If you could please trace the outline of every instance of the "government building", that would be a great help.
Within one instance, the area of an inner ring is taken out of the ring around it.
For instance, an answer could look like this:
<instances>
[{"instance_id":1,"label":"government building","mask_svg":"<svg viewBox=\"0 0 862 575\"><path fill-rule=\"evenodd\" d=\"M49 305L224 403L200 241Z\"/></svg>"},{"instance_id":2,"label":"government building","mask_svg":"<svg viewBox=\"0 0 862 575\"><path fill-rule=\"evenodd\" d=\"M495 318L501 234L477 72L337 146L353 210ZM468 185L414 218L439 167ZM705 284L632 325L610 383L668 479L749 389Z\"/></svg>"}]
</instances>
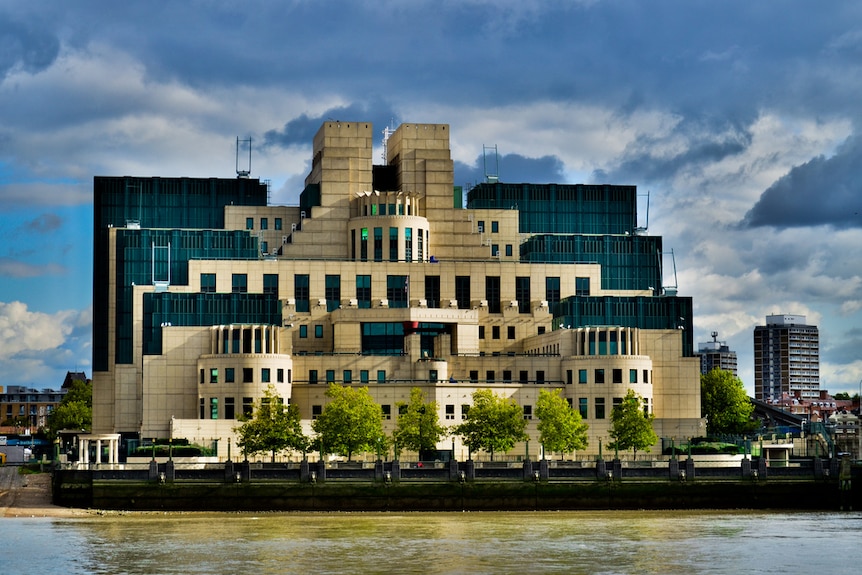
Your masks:
<instances>
[{"instance_id":1,"label":"government building","mask_svg":"<svg viewBox=\"0 0 862 575\"><path fill-rule=\"evenodd\" d=\"M306 431L325 406L327 383L367 387L382 409L386 432L393 430L399 407L417 386L438 405L442 425L461 424L477 388L513 398L523 411L532 441L515 447L510 454L540 456L534 408L540 390L558 389L589 425L589 448L578 456L598 454L600 441L608 442L611 410L631 389L643 398L660 437L681 439L705 434L700 412L700 362L693 349L692 300L663 287L662 240L637 225L637 188L625 185L511 184L490 179L466 191L454 185L448 124L403 124L386 137L384 166L372 163L372 124L327 121L314 137L312 162L298 206L268 205L268 185L243 173L236 178L95 177L94 182L94 238L93 437L119 437L123 445L166 436L204 444L217 440L221 458L237 440L233 430L269 387L300 410ZM462 460L469 456L459 437L447 437L437 446Z\"/></svg>"}]
</instances>

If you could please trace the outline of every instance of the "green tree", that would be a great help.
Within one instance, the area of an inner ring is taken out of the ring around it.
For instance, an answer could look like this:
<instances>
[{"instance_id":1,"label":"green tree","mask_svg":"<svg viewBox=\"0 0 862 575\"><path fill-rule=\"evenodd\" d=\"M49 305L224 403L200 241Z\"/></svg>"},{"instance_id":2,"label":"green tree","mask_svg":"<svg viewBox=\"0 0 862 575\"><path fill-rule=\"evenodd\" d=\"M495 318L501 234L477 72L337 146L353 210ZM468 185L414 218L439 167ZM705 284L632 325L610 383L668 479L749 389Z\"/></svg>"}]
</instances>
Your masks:
<instances>
[{"instance_id":1,"label":"green tree","mask_svg":"<svg viewBox=\"0 0 862 575\"><path fill-rule=\"evenodd\" d=\"M331 400L323 409L321 414L311 425L318 436L316 442L322 453L333 453L346 454L350 462L354 453L372 450L385 439L382 429L382 409L372 398L367 387L353 388L331 383L325 395Z\"/></svg>"},{"instance_id":2,"label":"green tree","mask_svg":"<svg viewBox=\"0 0 862 575\"><path fill-rule=\"evenodd\" d=\"M614 407L611 414L612 426L610 433L612 441L609 445L611 448L624 451L630 449L634 451L635 458L638 450L649 452L651 446L658 442L658 437L654 431L653 426L654 414L644 412L642 405L642 398L630 389L620 404Z\"/></svg>"},{"instance_id":3,"label":"green tree","mask_svg":"<svg viewBox=\"0 0 862 575\"><path fill-rule=\"evenodd\" d=\"M270 385L267 389L261 401L256 403L251 416L244 416L240 418L241 424L233 430L238 436L237 445L245 455L253 455L259 453L271 453L271 458L274 462L276 453L289 449L293 449L306 452L308 441L302 432L299 411L295 405L284 405L283 398L279 397L274 386Z\"/></svg>"},{"instance_id":4,"label":"green tree","mask_svg":"<svg viewBox=\"0 0 862 575\"><path fill-rule=\"evenodd\" d=\"M50 437L55 437L58 431L65 429L89 430L92 424L92 383L75 379L58 406L54 410L48 418L47 425Z\"/></svg>"},{"instance_id":5,"label":"green tree","mask_svg":"<svg viewBox=\"0 0 862 575\"><path fill-rule=\"evenodd\" d=\"M540 441L547 451L564 453L586 448L588 444L587 431L589 426L583 422L580 413L572 408L562 396L560 389L552 391L541 390L536 403L536 415L539 420L537 427L540 434Z\"/></svg>"},{"instance_id":6,"label":"green tree","mask_svg":"<svg viewBox=\"0 0 862 575\"><path fill-rule=\"evenodd\" d=\"M434 449L440 439L448 433L448 428L439 424L437 411L439 406L436 401L425 402L425 396L420 388L416 387L411 389L410 399L408 403L401 402L397 403L399 412L393 437L398 447L417 452Z\"/></svg>"},{"instance_id":7,"label":"green tree","mask_svg":"<svg viewBox=\"0 0 862 575\"><path fill-rule=\"evenodd\" d=\"M525 441L529 438L525 432L526 425L521 408L510 398L504 398L496 395L489 389L476 390L472 395L473 403L468 412L465 421L454 428L454 433L462 437L465 444L473 451L482 450L490 452L492 461L495 451L507 452L519 441Z\"/></svg>"},{"instance_id":8,"label":"green tree","mask_svg":"<svg viewBox=\"0 0 862 575\"><path fill-rule=\"evenodd\" d=\"M718 434L743 434L753 431L757 424L752 418L754 407L740 379L727 370L713 369L708 373L701 376L701 388L702 416L707 417L707 433L711 435Z\"/></svg>"}]
</instances>

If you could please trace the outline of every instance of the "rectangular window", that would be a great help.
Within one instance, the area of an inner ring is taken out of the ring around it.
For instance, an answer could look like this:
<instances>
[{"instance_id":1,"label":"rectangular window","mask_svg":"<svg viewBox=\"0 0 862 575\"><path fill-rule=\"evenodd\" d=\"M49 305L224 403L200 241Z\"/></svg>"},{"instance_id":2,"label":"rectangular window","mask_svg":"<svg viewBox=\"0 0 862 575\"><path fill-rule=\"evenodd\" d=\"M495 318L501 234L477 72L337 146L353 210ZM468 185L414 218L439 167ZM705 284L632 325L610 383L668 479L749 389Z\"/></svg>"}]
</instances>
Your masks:
<instances>
[{"instance_id":1,"label":"rectangular window","mask_svg":"<svg viewBox=\"0 0 862 575\"><path fill-rule=\"evenodd\" d=\"M513 256L513 246L510 244L506 244L505 247L505 254L508 258Z\"/></svg>"},{"instance_id":2,"label":"rectangular window","mask_svg":"<svg viewBox=\"0 0 862 575\"><path fill-rule=\"evenodd\" d=\"M333 370L326 370L326 380L327 384L329 384L334 383L335 379L335 371Z\"/></svg>"},{"instance_id":3,"label":"rectangular window","mask_svg":"<svg viewBox=\"0 0 862 575\"><path fill-rule=\"evenodd\" d=\"M648 369L644 369L643 372L643 383L648 384L649 382L649 371Z\"/></svg>"},{"instance_id":4,"label":"rectangular window","mask_svg":"<svg viewBox=\"0 0 862 575\"><path fill-rule=\"evenodd\" d=\"M492 326L492 339L497 340L501 339L500 338L500 326L494 325L496 326Z\"/></svg>"},{"instance_id":5,"label":"rectangular window","mask_svg":"<svg viewBox=\"0 0 862 575\"><path fill-rule=\"evenodd\" d=\"M459 309L471 309L471 295L470 284L471 276L455 276L455 296L457 303Z\"/></svg>"},{"instance_id":6,"label":"rectangular window","mask_svg":"<svg viewBox=\"0 0 862 575\"><path fill-rule=\"evenodd\" d=\"M454 420L455 418L455 408L454 404L446 404L445 407L445 419L448 420Z\"/></svg>"},{"instance_id":7,"label":"rectangular window","mask_svg":"<svg viewBox=\"0 0 862 575\"><path fill-rule=\"evenodd\" d=\"M294 289L295 307L297 312L310 312L310 301L309 278L309 274L295 274L294 279Z\"/></svg>"},{"instance_id":8,"label":"rectangular window","mask_svg":"<svg viewBox=\"0 0 862 575\"><path fill-rule=\"evenodd\" d=\"M425 276L425 294L426 304L428 308L440 308L440 276Z\"/></svg>"},{"instance_id":9,"label":"rectangular window","mask_svg":"<svg viewBox=\"0 0 862 575\"><path fill-rule=\"evenodd\" d=\"M312 405L312 420L315 420L319 418L322 414L322 406L320 405Z\"/></svg>"},{"instance_id":10,"label":"rectangular window","mask_svg":"<svg viewBox=\"0 0 862 575\"><path fill-rule=\"evenodd\" d=\"M532 406L530 405L527 405L523 406L523 419L526 420L531 420L532 418Z\"/></svg>"},{"instance_id":11,"label":"rectangular window","mask_svg":"<svg viewBox=\"0 0 862 575\"><path fill-rule=\"evenodd\" d=\"M522 369L519 373L519 383L528 383L529 381L529 376L528 371Z\"/></svg>"},{"instance_id":12,"label":"rectangular window","mask_svg":"<svg viewBox=\"0 0 862 575\"><path fill-rule=\"evenodd\" d=\"M409 286L409 281L408 276L400 275L387 275L387 297L390 308L408 308Z\"/></svg>"},{"instance_id":13,"label":"rectangular window","mask_svg":"<svg viewBox=\"0 0 862 575\"><path fill-rule=\"evenodd\" d=\"M567 370L566 371L566 384L569 385L573 384L573 370L569 369Z\"/></svg>"},{"instance_id":14,"label":"rectangular window","mask_svg":"<svg viewBox=\"0 0 862 575\"><path fill-rule=\"evenodd\" d=\"M588 398L582 397L578 399L579 403L578 405L580 414L583 420L588 418Z\"/></svg>"},{"instance_id":15,"label":"rectangular window","mask_svg":"<svg viewBox=\"0 0 862 575\"><path fill-rule=\"evenodd\" d=\"M364 385L368 384L369 382L369 371L367 370L360 370L360 383Z\"/></svg>"},{"instance_id":16,"label":"rectangular window","mask_svg":"<svg viewBox=\"0 0 862 575\"><path fill-rule=\"evenodd\" d=\"M596 368L594 374L594 382L597 384L601 384L605 383L605 370L601 368Z\"/></svg>"},{"instance_id":17,"label":"rectangular window","mask_svg":"<svg viewBox=\"0 0 862 575\"><path fill-rule=\"evenodd\" d=\"M243 383L253 383L253 368L242 368L243 370Z\"/></svg>"},{"instance_id":18,"label":"rectangular window","mask_svg":"<svg viewBox=\"0 0 862 575\"><path fill-rule=\"evenodd\" d=\"M205 400L202 396L199 401L199 419L204 419L206 414L205 413L206 408L205 404Z\"/></svg>"},{"instance_id":19,"label":"rectangular window","mask_svg":"<svg viewBox=\"0 0 862 575\"><path fill-rule=\"evenodd\" d=\"M278 292L279 294L278 285L278 274L263 274L263 293L274 296L275 299L278 299Z\"/></svg>"},{"instance_id":20,"label":"rectangular window","mask_svg":"<svg viewBox=\"0 0 862 575\"><path fill-rule=\"evenodd\" d=\"M386 381L386 374L385 370L378 370L377 373L377 383L380 384L384 384Z\"/></svg>"},{"instance_id":21,"label":"rectangular window","mask_svg":"<svg viewBox=\"0 0 862 575\"><path fill-rule=\"evenodd\" d=\"M622 398L620 397L614 397L612 400L612 409L616 409L622 405Z\"/></svg>"},{"instance_id":22,"label":"rectangular window","mask_svg":"<svg viewBox=\"0 0 862 575\"><path fill-rule=\"evenodd\" d=\"M536 375L536 383L539 384L544 384L545 380L545 374L544 370L537 370Z\"/></svg>"},{"instance_id":23,"label":"rectangular window","mask_svg":"<svg viewBox=\"0 0 862 575\"><path fill-rule=\"evenodd\" d=\"M429 370L429 374L428 381L432 383L437 383L439 378L438 374L438 370Z\"/></svg>"},{"instance_id":24,"label":"rectangular window","mask_svg":"<svg viewBox=\"0 0 862 575\"><path fill-rule=\"evenodd\" d=\"M499 222L497 221L492 221L491 224L491 233L498 233L499 231Z\"/></svg>"},{"instance_id":25,"label":"rectangular window","mask_svg":"<svg viewBox=\"0 0 862 575\"><path fill-rule=\"evenodd\" d=\"M590 282L588 277L576 277L575 284L575 296L590 296Z\"/></svg>"},{"instance_id":26,"label":"rectangular window","mask_svg":"<svg viewBox=\"0 0 862 575\"><path fill-rule=\"evenodd\" d=\"M250 230L254 229L254 218L250 217L246 217L246 230Z\"/></svg>"},{"instance_id":27,"label":"rectangular window","mask_svg":"<svg viewBox=\"0 0 862 575\"><path fill-rule=\"evenodd\" d=\"M232 274L232 293L247 293L248 289L248 285L247 274Z\"/></svg>"},{"instance_id":28,"label":"rectangular window","mask_svg":"<svg viewBox=\"0 0 862 575\"><path fill-rule=\"evenodd\" d=\"M243 404L242 408L244 417L251 417L253 414L253 398L249 397L243 397Z\"/></svg>"},{"instance_id":29,"label":"rectangular window","mask_svg":"<svg viewBox=\"0 0 862 575\"><path fill-rule=\"evenodd\" d=\"M578 372L578 383L581 384L585 384L588 382L587 375L587 369L579 369Z\"/></svg>"},{"instance_id":30,"label":"rectangular window","mask_svg":"<svg viewBox=\"0 0 862 575\"><path fill-rule=\"evenodd\" d=\"M212 397L214 398L210 398L210 419L214 420L218 419L218 398Z\"/></svg>"},{"instance_id":31,"label":"rectangular window","mask_svg":"<svg viewBox=\"0 0 862 575\"><path fill-rule=\"evenodd\" d=\"M630 369L629 372L629 383L637 383L637 369Z\"/></svg>"},{"instance_id":32,"label":"rectangular window","mask_svg":"<svg viewBox=\"0 0 862 575\"><path fill-rule=\"evenodd\" d=\"M491 255L496 258L499 254L499 245L494 243L491 247Z\"/></svg>"},{"instance_id":33,"label":"rectangular window","mask_svg":"<svg viewBox=\"0 0 862 575\"><path fill-rule=\"evenodd\" d=\"M343 370L343 383L346 384L351 384L352 382L352 370Z\"/></svg>"},{"instance_id":34,"label":"rectangular window","mask_svg":"<svg viewBox=\"0 0 862 575\"><path fill-rule=\"evenodd\" d=\"M317 384L318 382L318 370L309 370L309 374L308 379L309 384Z\"/></svg>"},{"instance_id":35,"label":"rectangular window","mask_svg":"<svg viewBox=\"0 0 862 575\"><path fill-rule=\"evenodd\" d=\"M479 326L479 332L478 336L480 340L485 339L485 326Z\"/></svg>"},{"instance_id":36,"label":"rectangular window","mask_svg":"<svg viewBox=\"0 0 862 575\"><path fill-rule=\"evenodd\" d=\"M299 325L299 337L302 338L307 338L308 336L308 326L304 324Z\"/></svg>"},{"instance_id":37,"label":"rectangular window","mask_svg":"<svg viewBox=\"0 0 862 575\"><path fill-rule=\"evenodd\" d=\"M468 404L462 404L461 407L461 420L466 420L470 409L470 405Z\"/></svg>"},{"instance_id":38,"label":"rectangular window","mask_svg":"<svg viewBox=\"0 0 862 575\"><path fill-rule=\"evenodd\" d=\"M360 235L360 261L367 261L368 257L368 228L361 228Z\"/></svg>"},{"instance_id":39,"label":"rectangular window","mask_svg":"<svg viewBox=\"0 0 862 575\"><path fill-rule=\"evenodd\" d=\"M386 420L391 420L391 405L385 404L387 405L381 405L381 409L383 414L383 419Z\"/></svg>"},{"instance_id":40,"label":"rectangular window","mask_svg":"<svg viewBox=\"0 0 862 575\"><path fill-rule=\"evenodd\" d=\"M315 331L315 338L323 338L323 325L321 324L316 324L314 325Z\"/></svg>"},{"instance_id":41,"label":"rectangular window","mask_svg":"<svg viewBox=\"0 0 862 575\"><path fill-rule=\"evenodd\" d=\"M471 370L469 373L470 382L473 383L478 383L478 370Z\"/></svg>"},{"instance_id":42,"label":"rectangular window","mask_svg":"<svg viewBox=\"0 0 862 575\"><path fill-rule=\"evenodd\" d=\"M201 368L199 371L199 382L200 384L204 384L205 382L205 369Z\"/></svg>"},{"instance_id":43,"label":"rectangular window","mask_svg":"<svg viewBox=\"0 0 862 575\"><path fill-rule=\"evenodd\" d=\"M268 228L268 218L262 217L260 221L260 229L263 230L267 230Z\"/></svg>"},{"instance_id":44,"label":"rectangular window","mask_svg":"<svg viewBox=\"0 0 862 575\"><path fill-rule=\"evenodd\" d=\"M389 227L389 261L394 262L398 261L398 227Z\"/></svg>"},{"instance_id":45,"label":"rectangular window","mask_svg":"<svg viewBox=\"0 0 862 575\"><path fill-rule=\"evenodd\" d=\"M515 286L516 300L518 301L519 313L531 313L530 304L531 306L531 298L530 277L515 277Z\"/></svg>"},{"instance_id":46,"label":"rectangular window","mask_svg":"<svg viewBox=\"0 0 862 575\"><path fill-rule=\"evenodd\" d=\"M200 275L201 283L201 293L216 293L216 274L212 273L203 273Z\"/></svg>"},{"instance_id":47,"label":"rectangular window","mask_svg":"<svg viewBox=\"0 0 862 575\"><path fill-rule=\"evenodd\" d=\"M485 279L485 299L487 300L489 313L500 313L501 309L500 302L501 293L500 292L500 276L487 276Z\"/></svg>"},{"instance_id":48,"label":"rectangular window","mask_svg":"<svg viewBox=\"0 0 862 575\"><path fill-rule=\"evenodd\" d=\"M220 371L216 368L211 368L210 371L210 383L218 383L218 371Z\"/></svg>"},{"instance_id":49,"label":"rectangular window","mask_svg":"<svg viewBox=\"0 0 862 575\"><path fill-rule=\"evenodd\" d=\"M612 379L613 383L618 384L624 383L623 382L623 380L622 369L618 368L614 368L612 372Z\"/></svg>"},{"instance_id":50,"label":"rectangular window","mask_svg":"<svg viewBox=\"0 0 862 575\"><path fill-rule=\"evenodd\" d=\"M545 280L546 285L545 290L545 299L548 303L549 309L553 312L554 306L560 302L561 295L560 290L560 277L546 277Z\"/></svg>"},{"instance_id":51,"label":"rectangular window","mask_svg":"<svg viewBox=\"0 0 862 575\"><path fill-rule=\"evenodd\" d=\"M477 223L477 227L478 233L484 233L485 231L485 222L481 220L480 219Z\"/></svg>"},{"instance_id":52,"label":"rectangular window","mask_svg":"<svg viewBox=\"0 0 862 575\"><path fill-rule=\"evenodd\" d=\"M228 383L235 383L235 368L229 367L231 368L225 368L225 382Z\"/></svg>"},{"instance_id":53,"label":"rectangular window","mask_svg":"<svg viewBox=\"0 0 862 575\"><path fill-rule=\"evenodd\" d=\"M511 370L504 370L503 373L503 382L506 383L511 383L512 381L512 374Z\"/></svg>"},{"instance_id":54,"label":"rectangular window","mask_svg":"<svg viewBox=\"0 0 862 575\"><path fill-rule=\"evenodd\" d=\"M274 226L275 230L279 231L283 229L283 227L282 218L276 217L274 220Z\"/></svg>"},{"instance_id":55,"label":"rectangular window","mask_svg":"<svg viewBox=\"0 0 862 575\"><path fill-rule=\"evenodd\" d=\"M516 333L515 326L508 326L507 329L507 338L510 340L514 340L516 337Z\"/></svg>"},{"instance_id":56,"label":"rectangular window","mask_svg":"<svg viewBox=\"0 0 862 575\"><path fill-rule=\"evenodd\" d=\"M595 419L605 419L605 398L598 397L600 398L595 398Z\"/></svg>"},{"instance_id":57,"label":"rectangular window","mask_svg":"<svg viewBox=\"0 0 862 575\"><path fill-rule=\"evenodd\" d=\"M491 383L493 383L495 379L495 371L493 370L487 370L486 373L486 382Z\"/></svg>"},{"instance_id":58,"label":"rectangular window","mask_svg":"<svg viewBox=\"0 0 862 575\"><path fill-rule=\"evenodd\" d=\"M325 275L325 291L326 307L327 311L332 311L338 309L341 303L341 294L340 275Z\"/></svg>"},{"instance_id":59,"label":"rectangular window","mask_svg":"<svg viewBox=\"0 0 862 575\"><path fill-rule=\"evenodd\" d=\"M235 411L235 398L231 397L226 397L224 400L224 419L232 420L236 418Z\"/></svg>"},{"instance_id":60,"label":"rectangular window","mask_svg":"<svg viewBox=\"0 0 862 575\"><path fill-rule=\"evenodd\" d=\"M371 308L372 295L371 288L371 275L356 275L356 291L357 307L363 309L367 309Z\"/></svg>"},{"instance_id":61,"label":"rectangular window","mask_svg":"<svg viewBox=\"0 0 862 575\"><path fill-rule=\"evenodd\" d=\"M383 227L375 227L373 231L374 231L374 261L379 262L383 260Z\"/></svg>"},{"instance_id":62,"label":"rectangular window","mask_svg":"<svg viewBox=\"0 0 862 575\"><path fill-rule=\"evenodd\" d=\"M266 241L261 241L260 245L260 249L262 254L268 254L268 242Z\"/></svg>"},{"instance_id":63,"label":"rectangular window","mask_svg":"<svg viewBox=\"0 0 862 575\"><path fill-rule=\"evenodd\" d=\"M261 382L264 383L270 383L271 373L271 372L270 368L262 368L261 371Z\"/></svg>"}]
</instances>

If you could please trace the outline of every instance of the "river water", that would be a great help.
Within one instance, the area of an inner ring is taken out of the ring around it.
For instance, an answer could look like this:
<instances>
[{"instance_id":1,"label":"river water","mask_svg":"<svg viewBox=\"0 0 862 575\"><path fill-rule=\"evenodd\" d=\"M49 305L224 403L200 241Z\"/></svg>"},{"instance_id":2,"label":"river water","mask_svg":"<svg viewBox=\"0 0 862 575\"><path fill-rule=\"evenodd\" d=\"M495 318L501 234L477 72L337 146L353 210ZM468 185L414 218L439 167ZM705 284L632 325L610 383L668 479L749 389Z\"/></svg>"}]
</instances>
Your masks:
<instances>
[{"instance_id":1,"label":"river water","mask_svg":"<svg viewBox=\"0 0 862 575\"><path fill-rule=\"evenodd\" d=\"M145 514L90 516L64 519L8 518L0 520L0 569L3 573L120 574L320 574L343 573L511 574L554 573L579 574L780 574L814 572L826 574L857 572L862 560L862 513L666 512L613 512L349 514Z\"/></svg>"}]
</instances>

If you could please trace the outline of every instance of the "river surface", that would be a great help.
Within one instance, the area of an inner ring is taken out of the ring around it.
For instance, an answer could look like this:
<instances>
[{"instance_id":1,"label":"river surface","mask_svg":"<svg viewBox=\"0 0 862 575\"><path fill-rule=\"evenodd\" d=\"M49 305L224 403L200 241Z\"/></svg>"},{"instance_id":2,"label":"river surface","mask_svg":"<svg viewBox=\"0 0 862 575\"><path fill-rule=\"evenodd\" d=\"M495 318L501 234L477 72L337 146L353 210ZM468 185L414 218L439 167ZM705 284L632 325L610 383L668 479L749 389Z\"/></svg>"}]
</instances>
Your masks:
<instances>
[{"instance_id":1,"label":"river surface","mask_svg":"<svg viewBox=\"0 0 862 575\"><path fill-rule=\"evenodd\" d=\"M118 574L306 574L357 573L496 574L564 573L569 574L781 574L818 572L824 575L857 572L862 560L862 513L666 512L613 512L349 514L141 514L93 516L78 518L7 518L0 521L0 567L3 573Z\"/></svg>"}]
</instances>

